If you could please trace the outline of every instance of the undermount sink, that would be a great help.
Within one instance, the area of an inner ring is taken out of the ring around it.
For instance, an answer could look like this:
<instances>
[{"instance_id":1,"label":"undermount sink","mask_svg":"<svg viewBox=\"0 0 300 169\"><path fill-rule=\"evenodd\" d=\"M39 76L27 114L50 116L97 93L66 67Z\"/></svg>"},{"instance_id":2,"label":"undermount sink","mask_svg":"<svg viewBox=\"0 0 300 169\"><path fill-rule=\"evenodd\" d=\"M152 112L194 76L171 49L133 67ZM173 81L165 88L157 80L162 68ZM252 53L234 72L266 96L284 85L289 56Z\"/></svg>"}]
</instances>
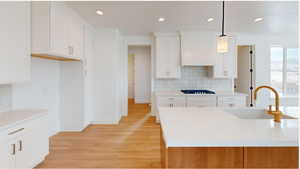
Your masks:
<instances>
[{"instance_id":1,"label":"undermount sink","mask_svg":"<svg viewBox=\"0 0 300 169\"><path fill-rule=\"evenodd\" d=\"M247 108L240 108L236 109L224 109L224 111L234 115L239 118L242 119L273 119L273 115L267 114L267 113L265 109ZM296 118L283 114L281 118L284 119L296 119Z\"/></svg>"}]
</instances>

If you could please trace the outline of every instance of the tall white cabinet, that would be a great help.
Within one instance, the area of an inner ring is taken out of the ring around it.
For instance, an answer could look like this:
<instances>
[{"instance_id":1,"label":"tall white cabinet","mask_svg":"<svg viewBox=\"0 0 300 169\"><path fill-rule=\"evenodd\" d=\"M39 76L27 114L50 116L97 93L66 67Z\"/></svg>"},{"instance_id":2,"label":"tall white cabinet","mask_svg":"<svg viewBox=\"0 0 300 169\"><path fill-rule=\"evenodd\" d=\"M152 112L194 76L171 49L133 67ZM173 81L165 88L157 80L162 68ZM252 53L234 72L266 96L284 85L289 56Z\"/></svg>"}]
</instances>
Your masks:
<instances>
[{"instance_id":1,"label":"tall white cabinet","mask_svg":"<svg viewBox=\"0 0 300 169\"><path fill-rule=\"evenodd\" d=\"M83 55L84 27L83 21L78 14L62 2L41 1L39 2L32 2L32 54L37 55L52 56L59 57L75 59L81 59Z\"/></svg>"},{"instance_id":2,"label":"tall white cabinet","mask_svg":"<svg viewBox=\"0 0 300 169\"><path fill-rule=\"evenodd\" d=\"M155 33L155 52L156 58L155 56L156 63L155 61L156 78L167 79L167 78L171 78L175 79L180 78L181 74L180 70L180 41L179 36L175 33Z\"/></svg>"},{"instance_id":3,"label":"tall white cabinet","mask_svg":"<svg viewBox=\"0 0 300 169\"><path fill-rule=\"evenodd\" d=\"M0 33L0 84L6 84L26 81L30 81L30 60L31 62L30 52L30 2L0 2L0 21L1 19Z\"/></svg>"}]
</instances>

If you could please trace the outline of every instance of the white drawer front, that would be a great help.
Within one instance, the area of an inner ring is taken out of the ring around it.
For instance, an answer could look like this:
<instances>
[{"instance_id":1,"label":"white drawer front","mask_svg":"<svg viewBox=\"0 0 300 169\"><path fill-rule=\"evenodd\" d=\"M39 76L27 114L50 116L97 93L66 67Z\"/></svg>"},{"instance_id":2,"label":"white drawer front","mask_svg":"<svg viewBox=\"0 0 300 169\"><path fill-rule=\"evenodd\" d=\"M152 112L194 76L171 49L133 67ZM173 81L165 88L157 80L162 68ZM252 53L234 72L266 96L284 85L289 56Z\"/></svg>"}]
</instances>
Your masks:
<instances>
[{"instance_id":1,"label":"white drawer front","mask_svg":"<svg viewBox=\"0 0 300 169\"><path fill-rule=\"evenodd\" d=\"M215 107L216 105L216 96L187 96L187 106L190 107Z\"/></svg>"},{"instance_id":2,"label":"white drawer front","mask_svg":"<svg viewBox=\"0 0 300 169\"><path fill-rule=\"evenodd\" d=\"M184 96L164 96L162 97L158 97L157 100L157 104L158 106L171 107L184 107L186 104L186 100Z\"/></svg>"},{"instance_id":3,"label":"white drawer front","mask_svg":"<svg viewBox=\"0 0 300 169\"><path fill-rule=\"evenodd\" d=\"M221 96L219 97L218 98L218 107L241 107L246 106L246 100L245 96Z\"/></svg>"}]
</instances>

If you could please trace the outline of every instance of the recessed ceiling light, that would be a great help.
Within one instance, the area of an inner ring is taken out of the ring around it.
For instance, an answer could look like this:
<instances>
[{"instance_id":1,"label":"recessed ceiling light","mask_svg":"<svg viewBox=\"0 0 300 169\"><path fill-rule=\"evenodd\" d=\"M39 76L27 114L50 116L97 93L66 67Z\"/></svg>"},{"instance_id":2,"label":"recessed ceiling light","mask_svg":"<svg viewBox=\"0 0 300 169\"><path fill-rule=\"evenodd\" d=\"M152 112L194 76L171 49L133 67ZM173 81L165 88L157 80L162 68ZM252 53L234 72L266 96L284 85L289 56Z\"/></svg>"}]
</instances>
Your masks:
<instances>
[{"instance_id":1,"label":"recessed ceiling light","mask_svg":"<svg viewBox=\"0 0 300 169\"><path fill-rule=\"evenodd\" d=\"M160 22L164 22L165 20L165 18L161 17L157 20Z\"/></svg>"},{"instance_id":2,"label":"recessed ceiling light","mask_svg":"<svg viewBox=\"0 0 300 169\"><path fill-rule=\"evenodd\" d=\"M209 19L206 21L211 22L215 19L213 18L207 18Z\"/></svg>"},{"instance_id":3,"label":"recessed ceiling light","mask_svg":"<svg viewBox=\"0 0 300 169\"><path fill-rule=\"evenodd\" d=\"M99 10L98 11L97 9L96 14L101 15L105 14L102 12L104 11Z\"/></svg>"},{"instance_id":4,"label":"recessed ceiling light","mask_svg":"<svg viewBox=\"0 0 300 169\"><path fill-rule=\"evenodd\" d=\"M263 20L263 18L257 18L253 21L255 22L259 22Z\"/></svg>"}]
</instances>

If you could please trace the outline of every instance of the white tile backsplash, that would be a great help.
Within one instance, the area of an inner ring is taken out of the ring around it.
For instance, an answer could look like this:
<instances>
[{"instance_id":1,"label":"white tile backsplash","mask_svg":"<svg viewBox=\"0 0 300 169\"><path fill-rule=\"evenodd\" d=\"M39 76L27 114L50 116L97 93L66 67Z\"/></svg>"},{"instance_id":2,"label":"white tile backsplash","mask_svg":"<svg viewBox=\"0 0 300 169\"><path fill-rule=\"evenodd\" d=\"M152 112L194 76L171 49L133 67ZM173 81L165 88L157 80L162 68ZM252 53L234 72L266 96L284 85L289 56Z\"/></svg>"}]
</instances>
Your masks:
<instances>
[{"instance_id":1,"label":"white tile backsplash","mask_svg":"<svg viewBox=\"0 0 300 169\"><path fill-rule=\"evenodd\" d=\"M170 91L186 89L209 89L215 91L232 91L232 80L228 79L214 79L210 77L208 77L208 67L191 66L181 67L181 78L179 79L155 79L154 82L154 91Z\"/></svg>"}]
</instances>

